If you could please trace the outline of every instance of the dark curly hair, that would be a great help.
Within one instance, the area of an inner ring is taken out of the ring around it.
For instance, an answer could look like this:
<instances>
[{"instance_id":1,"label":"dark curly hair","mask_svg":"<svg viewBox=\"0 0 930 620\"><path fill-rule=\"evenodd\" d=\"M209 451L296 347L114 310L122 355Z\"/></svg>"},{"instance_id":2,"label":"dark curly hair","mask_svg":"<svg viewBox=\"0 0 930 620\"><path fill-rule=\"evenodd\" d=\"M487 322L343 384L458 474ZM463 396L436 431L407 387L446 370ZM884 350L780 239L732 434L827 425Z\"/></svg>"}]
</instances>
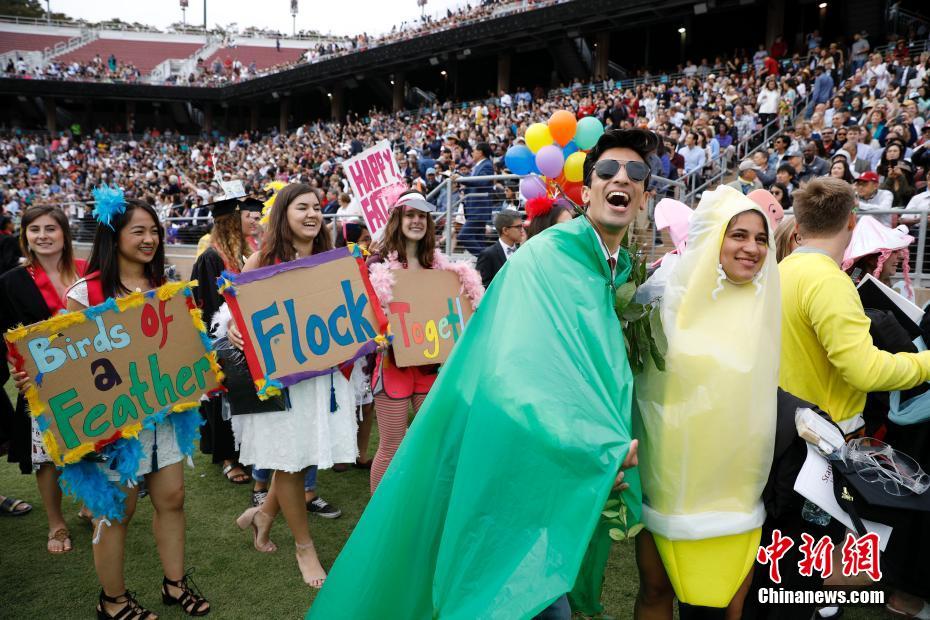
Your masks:
<instances>
[{"instance_id":1,"label":"dark curly hair","mask_svg":"<svg viewBox=\"0 0 930 620\"><path fill-rule=\"evenodd\" d=\"M588 152L583 165L583 185L590 187L590 180L595 164L607 150L615 148L628 148L637 153L648 166L648 156L655 152L660 140L654 132L641 129L629 129L627 130L608 130L600 137L594 147ZM644 180L644 187L648 188L651 176L651 171Z\"/></svg>"}]
</instances>

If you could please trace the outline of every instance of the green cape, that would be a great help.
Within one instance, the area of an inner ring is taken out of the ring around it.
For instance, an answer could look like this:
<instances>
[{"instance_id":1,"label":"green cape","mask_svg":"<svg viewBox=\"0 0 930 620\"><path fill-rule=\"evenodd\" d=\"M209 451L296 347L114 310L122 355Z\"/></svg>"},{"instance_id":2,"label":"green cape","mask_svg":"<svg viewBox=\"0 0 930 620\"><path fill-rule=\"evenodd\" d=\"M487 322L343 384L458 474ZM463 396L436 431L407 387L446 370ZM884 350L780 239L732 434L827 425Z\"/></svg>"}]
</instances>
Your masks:
<instances>
[{"instance_id":1,"label":"green cape","mask_svg":"<svg viewBox=\"0 0 930 620\"><path fill-rule=\"evenodd\" d=\"M320 620L350 618L459 619L531 617L572 588L631 438L632 379L609 279L608 266L597 236L586 218L578 218L535 237L505 263L445 365L376 492L331 571L306 618ZM637 473L632 469L625 480L632 485L623 493L632 524L639 520L641 495ZM621 251L615 285L625 282L630 272L630 259Z\"/></svg>"}]
</instances>

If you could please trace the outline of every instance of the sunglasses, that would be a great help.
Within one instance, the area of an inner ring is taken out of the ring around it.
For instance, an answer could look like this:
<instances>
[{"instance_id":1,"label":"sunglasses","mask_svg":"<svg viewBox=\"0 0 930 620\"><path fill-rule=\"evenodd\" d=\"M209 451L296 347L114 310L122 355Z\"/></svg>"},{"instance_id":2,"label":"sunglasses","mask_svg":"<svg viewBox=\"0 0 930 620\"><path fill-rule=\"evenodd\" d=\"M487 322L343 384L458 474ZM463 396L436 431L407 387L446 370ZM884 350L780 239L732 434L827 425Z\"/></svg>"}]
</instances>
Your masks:
<instances>
[{"instance_id":1,"label":"sunglasses","mask_svg":"<svg viewBox=\"0 0 930 620\"><path fill-rule=\"evenodd\" d=\"M593 171L600 179L607 181L611 180L619 171L623 166L626 170L626 173L629 179L634 182L643 182L649 174L650 169L645 163L638 161L623 161L611 159L602 159L595 163Z\"/></svg>"}]
</instances>

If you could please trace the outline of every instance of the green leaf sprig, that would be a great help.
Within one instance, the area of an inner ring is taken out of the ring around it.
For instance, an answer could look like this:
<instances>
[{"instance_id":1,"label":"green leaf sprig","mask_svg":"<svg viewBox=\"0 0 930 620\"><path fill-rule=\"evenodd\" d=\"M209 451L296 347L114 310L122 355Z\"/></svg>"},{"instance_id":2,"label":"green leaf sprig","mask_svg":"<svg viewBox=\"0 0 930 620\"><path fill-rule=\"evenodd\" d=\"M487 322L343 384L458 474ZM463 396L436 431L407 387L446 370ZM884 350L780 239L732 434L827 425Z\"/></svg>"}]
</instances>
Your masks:
<instances>
[{"instance_id":1,"label":"green leaf sprig","mask_svg":"<svg viewBox=\"0 0 930 620\"><path fill-rule=\"evenodd\" d=\"M651 359L656 368L661 371L665 370L664 355L667 349L658 306L652 303L642 304L633 301L636 291L647 279L646 254L642 249L634 245L628 233L623 242L623 247L628 253L632 263L630 279L615 290L615 311L622 327L628 359L633 373L638 375L645 369L647 360Z\"/></svg>"},{"instance_id":2,"label":"green leaf sprig","mask_svg":"<svg viewBox=\"0 0 930 620\"><path fill-rule=\"evenodd\" d=\"M645 526L641 523L637 523L632 526L628 526L628 514L626 505L619 499L609 499L606 504L605 508L602 512L602 516L608 525L613 526L608 530L608 534L612 540L616 541L629 540L635 537Z\"/></svg>"}]
</instances>

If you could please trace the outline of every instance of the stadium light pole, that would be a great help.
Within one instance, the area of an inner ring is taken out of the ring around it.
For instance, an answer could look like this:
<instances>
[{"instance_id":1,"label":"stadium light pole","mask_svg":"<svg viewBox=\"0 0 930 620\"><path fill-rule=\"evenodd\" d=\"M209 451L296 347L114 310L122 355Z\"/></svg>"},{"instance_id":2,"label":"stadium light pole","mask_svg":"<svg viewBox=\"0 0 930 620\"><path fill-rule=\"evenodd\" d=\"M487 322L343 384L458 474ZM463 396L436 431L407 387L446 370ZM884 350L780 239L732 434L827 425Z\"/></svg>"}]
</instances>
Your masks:
<instances>
[{"instance_id":1,"label":"stadium light pole","mask_svg":"<svg viewBox=\"0 0 930 620\"><path fill-rule=\"evenodd\" d=\"M51 25L51 15L50 4L50 0L46 0L47 8L47 24Z\"/></svg>"}]
</instances>

